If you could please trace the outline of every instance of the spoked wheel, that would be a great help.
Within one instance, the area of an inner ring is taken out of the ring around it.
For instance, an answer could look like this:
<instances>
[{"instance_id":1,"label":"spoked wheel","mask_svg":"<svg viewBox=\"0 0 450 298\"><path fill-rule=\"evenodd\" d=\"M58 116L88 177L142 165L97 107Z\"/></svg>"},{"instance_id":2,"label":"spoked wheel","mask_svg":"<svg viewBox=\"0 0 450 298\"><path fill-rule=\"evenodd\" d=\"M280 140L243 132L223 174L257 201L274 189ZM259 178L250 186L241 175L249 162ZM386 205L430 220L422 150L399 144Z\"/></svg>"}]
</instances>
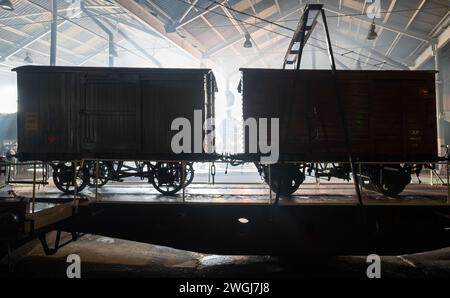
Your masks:
<instances>
[{"instance_id":1,"label":"spoked wheel","mask_svg":"<svg viewBox=\"0 0 450 298\"><path fill-rule=\"evenodd\" d=\"M97 167L96 162L89 162L88 166L89 178L89 184L88 182L89 187L95 187L98 185L99 188L102 187L108 183L110 175L110 172L108 167L106 163L102 161L98 161L98 179L96 184L97 172Z\"/></svg>"},{"instance_id":2,"label":"spoked wheel","mask_svg":"<svg viewBox=\"0 0 450 298\"><path fill-rule=\"evenodd\" d=\"M376 185L369 179L362 178L360 177L362 183L362 187L370 191L379 192L379 191Z\"/></svg>"},{"instance_id":3,"label":"spoked wheel","mask_svg":"<svg viewBox=\"0 0 450 298\"><path fill-rule=\"evenodd\" d=\"M88 185L89 181L88 172L86 166L82 168L78 164L75 169L75 164L71 162L66 163L60 163L53 166L53 180L55 185L58 189L66 194L74 194L75 188L78 194L80 192ZM76 172L76 180L75 177L75 170ZM75 179L75 185L73 184Z\"/></svg>"},{"instance_id":4,"label":"spoked wheel","mask_svg":"<svg viewBox=\"0 0 450 298\"><path fill-rule=\"evenodd\" d=\"M406 167L402 167L399 165L388 165L384 166L380 169L373 170L370 175L370 183L375 191L387 196L395 196L401 193L410 182L411 180L411 172L410 168Z\"/></svg>"},{"instance_id":5,"label":"spoked wheel","mask_svg":"<svg viewBox=\"0 0 450 298\"><path fill-rule=\"evenodd\" d=\"M150 171L149 178L150 181L157 191L165 195L174 195L183 188L182 179L182 163L170 162L158 162L155 164L150 166L152 170ZM189 178L186 174L186 181L187 183ZM192 179L193 177L193 171L192 173Z\"/></svg>"},{"instance_id":6,"label":"spoked wheel","mask_svg":"<svg viewBox=\"0 0 450 298\"><path fill-rule=\"evenodd\" d=\"M194 178L194 172L193 163L187 163L186 166L186 173L185 182L184 186L186 187L190 185L192 182Z\"/></svg>"},{"instance_id":7,"label":"spoked wheel","mask_svg":"<svg viewBox=\"0 0 450 298\"><path fill-rule=\"evenodd\" d=\"M301 172L297 165L291 164L276 164L271 166L270 181L270 186L272 190L276 193L278 193L282 196L291 196L300 186L305 180L305 176L303 172ZM264 178L266 183L269 184L269 167L264 165Z\"/></svg>"}]
</instances>

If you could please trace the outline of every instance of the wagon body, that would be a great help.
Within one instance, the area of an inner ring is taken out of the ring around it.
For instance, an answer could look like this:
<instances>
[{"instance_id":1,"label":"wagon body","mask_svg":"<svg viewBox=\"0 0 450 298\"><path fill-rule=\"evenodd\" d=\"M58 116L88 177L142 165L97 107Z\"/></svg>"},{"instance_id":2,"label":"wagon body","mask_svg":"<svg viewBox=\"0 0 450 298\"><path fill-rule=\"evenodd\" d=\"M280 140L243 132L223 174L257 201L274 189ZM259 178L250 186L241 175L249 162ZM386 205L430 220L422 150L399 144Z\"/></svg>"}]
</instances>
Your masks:
<instances>
[{"instance_id":1,"label":"wagon body","mask_svg":"<svg viewBox=\"0 0 450 298\"><path fill-rule=\"evenodd\" d=\"M202 110L202 121L214 115L214 96L216 88L214 77L210 69L164 69L58 67L26 66L16 69L18 84L18 151L20 160L40 160L44 161L63 160L76 160L84 158L142 160L161 160L202 159L206 151L195 153L193 143L191 153L174 154L171 147L172 137L179 131L171 130L172 121L177 118L187 118L191 124L191 134L194 135L194 110ZM202 124L201 132L203 137L206 131Z\"/></svg>"},{"instance_id":2,"label":"wagon body","mask_svg":"<svg viewBox=\"0 0 450 298\"><path fill-rule=\"evenodd\" d=\"M250 118L280 118L280 161L326 161L343 162L348 161L348 149L351 150L354 160L363 162L412 161L433 161L437 159L437 145L435 91L435 79L434 72L418 71L337 71L335 79L331 71L323 70L305 70L297 71L254 69L242 69L243 116L244 120ZM245 135L245 152L249 153L249 136L248 131ZM347 146L344 124L347 128L349 145Z\"/></svg>"}]
</instances>

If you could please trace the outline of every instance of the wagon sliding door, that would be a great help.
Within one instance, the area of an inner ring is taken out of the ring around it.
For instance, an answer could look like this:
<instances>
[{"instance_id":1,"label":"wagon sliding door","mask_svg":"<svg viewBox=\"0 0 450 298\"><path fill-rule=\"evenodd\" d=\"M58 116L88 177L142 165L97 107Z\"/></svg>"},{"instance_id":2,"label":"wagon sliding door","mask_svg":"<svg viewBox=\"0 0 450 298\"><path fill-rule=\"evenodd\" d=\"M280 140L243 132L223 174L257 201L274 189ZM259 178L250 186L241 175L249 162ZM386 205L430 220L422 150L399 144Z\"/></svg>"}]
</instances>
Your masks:
<instances>
[{"instance_id":1,"label":"wagon sliding door","mask_svg":"<svg viewBox=\"0 0 450 298\"><path fill-rule=\"evenodd\" d=\"M81 112L83 128L82 137L82 149L86 152L95 152L99 155L106 158L119 158L118 153L133 153L140 150L140 90L138 76L127 75L115 76L113 77L105 75L100 77L90 76L86 78L83 84L85 94Z\"/></svg>"},{"instance_id":2,"label":"wagon sliding door","mask_svg":"<svg viewBox=\"0 0 450 298\"><path fill-rule=\"evenodd\" d=\"M177 159L182 157L173 153L171 146L172 137L178 132L170 130L173 121L178 118L186 118L191 124L191 136L194 136L194 110L205 111L205 94L204 79L203 75L173 74L169 76L158 75L157 77L149 76L141 81L142 86L143 112L145 116L143 128L143 150L146 154L163 159ZM203 112L200 123L200 127L202 127L205 117ZM193 142L191 145L191 153L194 149Z\"/></svg>"}]
</instances>

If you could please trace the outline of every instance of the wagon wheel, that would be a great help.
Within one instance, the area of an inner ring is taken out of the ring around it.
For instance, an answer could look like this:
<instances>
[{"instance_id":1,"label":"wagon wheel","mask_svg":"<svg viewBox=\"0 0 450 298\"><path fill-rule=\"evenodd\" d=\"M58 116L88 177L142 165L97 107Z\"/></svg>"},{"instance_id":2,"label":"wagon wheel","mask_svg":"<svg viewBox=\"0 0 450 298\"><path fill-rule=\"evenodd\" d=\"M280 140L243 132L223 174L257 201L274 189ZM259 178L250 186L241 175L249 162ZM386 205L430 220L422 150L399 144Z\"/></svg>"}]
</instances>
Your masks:
<instances>
[{"instance_id":1,"label":"wagon wheel","mask_svg":"<svg viewBox=\"0 0 450 298\"><path fill-rule=\"evenodd\" d=\"M362 186L365 189L370 191L379 192L379 190L375 184L374 184L372 180L368 179L367 179L360 177L359 179L361 180Z\"/></svg>"},{"instance_id":2,"label":"wagon wheel","mask_svg":"<svg viewBox=\"0 0 450 298\"><path fill-rule=\"evenodd\" d=\"M382 182L375 182L374 184L378 192L382 193L383 195L390 196L396 196L402 192L409 183L409 180L406 184L403 177L399 176L394 178L394 180L384 180L384 178Z\"/></svg>"},{"instance_id":3,"label":"wagon wheel","mask_svg":"<svg viewBox=\"0 0 450 298\"><path fill-rule=\"evenodd\" d=\"M149 174L149 179L153 186L161 193L165 195L174 195L183 188L182 181L182 163L161 162L157 162L155 165L151 165L151 170Z\"/></svg>"},{"instance_id":4,"label":"wagon wheel","mask_svg":"<svg viewBox=\"0 0 450 298\"><path fill-rule=\"evenodd\" d=\"M110 172L108 166L103 161L99 161L98 167L99 171L98 176L98 180L96 184L96 176L97 178L96 169L97 167L96 162L90 162L88 166L89 172L89 187L96 187L97 184L99 188L102 187L108 183L110 175Z\"/></svg>"},{"instance_id":5,"label":"wagon wheel","mask_svg":"<svg viewBox=\"0 0 450 298\"><path fill-rule=\"evenodd\" d=\"M58 189L66 194L74 194L75 189L74 185L75 165L73 162L69 162L65 163L59 163L53 166L53 180L55 185ZM77 165L76 170L76 178L75 180L77 193L81 192L88 184L89 181L88 176L88 172L86 167L81 168L80 165Z\"/></svg>"},{"instance_id":6,"label":"wagon wheel","mask_svg":"<svg viewBox=\"0 0 450 298\"><path fill-rule=\"evenodd\" d=\"M271 189L276 193L277 193L279 188L280 188L279 192L281 196L291 196L299 187L303 182L305 178L303 174L299 170L298 174L292 175L287 175L287 177L281 178L272 178L271 181Z\"/></svg>"},{"instance_id":7,"label":"wagon wheel","mask_svg":"<svg viewBox=\"0 0 450 298\"><path fill-rule=\"evenodd\" d=\"M380 185L376 185L378 191L384 195L389 196L396 196L402 192L405 189L406 185L390 184L384 183Z\"/></svg>"},{"instance_id":8,"label":"wagon wheel","mask_svg":"<svg viewBox=\"0 0 450 298\"><path fill-rule=\"evenodd\" d=\"M401 193L410 182L411 180L411 172L409 168L404 168L399 165L395 166L390 166L373 171L370 176L372 184L376 191L384 195L389 196L395 196ZM385 169L387 168L392 168L392 170Z\"/></svg>"},{"instance_id":9,"label":"wagon wheel","mask_svg":"<svg viewBox=\"0 0 450 298\"><path fill-rule=\"evenodd\" d=\"M194 178L194 172L193 163L187 163L186 166L186 173L184 186L186 187L190 185L192 182Z\"/></svg>"},{"instance_id":10,"label":"wagon wheel","mask_svg":"<svg viewBox=\"0 0 450 298\"><path fill-rule=\"evenodd\" d=\"M271 167L271 178L270 187L275 193L279 192L281 196L291 196L299 187L305 180L305 176L303 172L301 172L297 166L292 164L284 164L282 165L278 164ZM269 183L268 167L264 167L265 175L264 175L266 183Z\"/></svg>"}]
</instances>

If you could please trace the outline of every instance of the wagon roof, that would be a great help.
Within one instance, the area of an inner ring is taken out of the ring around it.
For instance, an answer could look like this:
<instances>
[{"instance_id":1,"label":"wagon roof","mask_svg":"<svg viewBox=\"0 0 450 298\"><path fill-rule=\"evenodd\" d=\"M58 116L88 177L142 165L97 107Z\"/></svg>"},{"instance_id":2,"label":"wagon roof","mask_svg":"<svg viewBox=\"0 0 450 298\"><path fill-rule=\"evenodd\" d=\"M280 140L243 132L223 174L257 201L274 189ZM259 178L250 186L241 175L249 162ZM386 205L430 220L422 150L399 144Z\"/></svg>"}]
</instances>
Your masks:
<instances>
[{"instance_id":1,"label":"wagon roof","mask_svg":"<svg viewBox=\"0 0 450 298\"><path fill-rule=\"evenodd\" d=\"M57 72L95 72L99 71L104 72L119 72L142 73L177 73L184 72L182 73L200 74L198 75L207 74L213 71L210 69L203 69L181 68L135 68L113 67L84 67L62 66L32 66L29 65L25 66L20 66L11 70L17 72L30 71L34 72L39 71L50 72L48 71Z\"/></svg>"},{"instance_id":2,"label":"wagon roof","mask_svg":"<svg viewBox=\"0 0 450 298\"><path fill-rule=\"evenodd\" d=\"M405 74L410 73L432 73L434 74L438 71L432 70L336 70L336 72L341 73L364 73L362 74L370 73L390 73L388 74L399 73ZM307 69L295 70L275 69L253 68L241 68L238 70L245 72L258 72L262 73L263 72L269 73L270 72L282 72L291 73L295 71L300 73L303 72L313 72L332 73L331 69Z\"/></svg>"},{"instance_id":3,"label":"wagon roof","mask_svg":"<svg viewBox=\"0 0 450 298\"><path fill-rule=\"evenodd\" d=\"M338 77L355 79L360 78L367 78L367 77L379 79L434 79L436 71L432 70L354 70L337 70L336 73ZM312 77L317 78L322 77L324 78L333 76L332 70L322 69L318 70L314 69L302 70L266 69L248 68L241 68L240 71L246 76L255 77L282 78L307 78Z\"/></svg>"}]
</instances>

